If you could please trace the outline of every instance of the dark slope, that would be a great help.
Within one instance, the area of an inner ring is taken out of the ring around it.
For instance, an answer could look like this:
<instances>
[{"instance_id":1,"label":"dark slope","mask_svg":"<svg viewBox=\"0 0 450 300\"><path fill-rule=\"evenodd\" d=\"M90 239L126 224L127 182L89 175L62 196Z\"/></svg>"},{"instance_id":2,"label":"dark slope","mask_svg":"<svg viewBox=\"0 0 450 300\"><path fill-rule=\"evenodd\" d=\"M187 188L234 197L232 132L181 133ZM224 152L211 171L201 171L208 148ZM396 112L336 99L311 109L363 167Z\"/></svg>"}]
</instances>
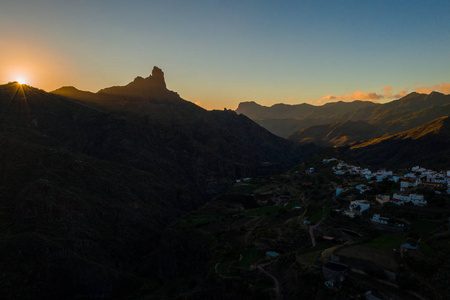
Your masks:
<instances>
[{"instance_id":1,"label":"dark slope","mask_svg":"<svg viewBox=\"0 0 450 300\"><path fill-rule=\"evenodd\" d=\"M432 107L440 107L450 103L450 95L445 95L437 92L433 92L429 94L421 94L413 92L400 99L375 107L362 109L356 112L352 118L355 120L370 120L371 123L385 123L389 121L396 120L400 116L406 115Z\"/></svg>"},{"instance_id":2,"label":"dark slope","mask_svg":"<svg viewBox=\"0 0 450 300\"><path fill-rule=\"evenodd\" d=\"M308 104L289 105L287 104L276 104L270 107L260 105L252 101L253 102L241 102L236 110L237 113L243 114L254 120L271 119L294 119L317 118L335 119L348 117L351 114L357 110L365 108L377 106L378 105L371 102L363 101L344 102L340 101L338 102L328 103L322 106L315 106Z\"/></svg>"},{"instance_id":3,"label":"dark slope","mask_svg":"<svg viewBox=\"0 0 450 300\"><path fill-rule=\"evenodd\" d=\"M236 112L241 113L249 117L262 126L278 136L287 137L296 132L304 128L316 125L321 125L344 121L352 117L357 110L377 106L377 104L365 101L355 101L348 103L340 101L339 102L329 103L322 106L315 106L307 104L292 105L280 104L276 104L270 107L262 106L254 102L241 102Z\"/></svg>"},{"instance_id":4,"label":"dark slope","mask_svg":"<svg viewBox=\"0 0 450 300\"><path fill-rule=\"evenodd\" d=\"M337 122L356 121L365 121L380 128L385 133L390 134L408 130L442 116L450 115L450 96L435 92L428 95L424 94L412 93L400 99L384 104L374 104L370 102L358 101L347 103L342 102L328 103L322 106L313 106L305 104L297 105L292 105L278 104L271 107L267 107L261 106L253 102L245 102L240 104L237 112L245 114L273 133L283 137L287 137L305 128L320 125L332 126L330 125ZM328 134L324 132L324 126L309 130L315 132L317 131L321 132L321 136L310 136L309 138L313 140L321 140ZM369 139L374 137L369 133L364 139Z\"/></svg>"},{"instance_id":5,"label":"dark slope","mask_svg":"<svg viewBox=\"0 0 450 300\"><path fill-rule=\"evenodd\" d=\"M346 148L346 154L362 162L373 166L384 167L409 167L412 165L419 165L440 170L450 168L450 118L446 116L434 120L418 127L396 134L386 136L361 143L357 143Z\"/></svg>"},{"instance_id":6,"label":"dark slope","mask_svg":"<svg viewBox=\"0 0 450 300\"><path fill-rule=\"evenodd\" d=\"M393 134L408 130L426 123L440 117L450 115L450 96L434 92L429 95L413 93L398 100L372 108L366 108L358 111L350 118L351 122L346 121L344 122L318 126L313 126L301 130L290 137L291 140L302 142L307 141L316 143L322 146L341 146L352 142L372 139L387 134ZM362 117L366 120L361 121ZM338 128L343 130L336 130Z\"/></svg>"},{"instance_id":7,"label":"dark slope","mask_svg":"<svg viewBox=\"0 0 450 300\"><path fill-rule=\"evenodd\" d=\"M303 129L290 136L289 139L300 143L313 143L321 147L343 146L350 143L377 137L383 134L382 129L378 126L370 124L364 121L347 121L343 122L339 122L330 124L314 126Z\"/></svg>"},{"instance_id":8,"label":"dark slope","mask_svg":"<svg viewBox=\"0 0 450 300\"><path fill-rule=\"evenodd\" d=\"M63 88L52 94L27 86L11 83L0 87L0 199L0 255L0 289L5 299L37 299L110 298L128 294L159 272L142 265L143 258L155 248L165 227L183 212L197 207L237 178L252 176L291 166L306 155L290 142L274 136L247 118L230 111L209 112L177 96L161 86L157 88L166 96L130 95L130 88L124 88L124 95L119 94L120 87L114 88L114 94L81 92L73 88Z\"/></svg>"}]
</instances>

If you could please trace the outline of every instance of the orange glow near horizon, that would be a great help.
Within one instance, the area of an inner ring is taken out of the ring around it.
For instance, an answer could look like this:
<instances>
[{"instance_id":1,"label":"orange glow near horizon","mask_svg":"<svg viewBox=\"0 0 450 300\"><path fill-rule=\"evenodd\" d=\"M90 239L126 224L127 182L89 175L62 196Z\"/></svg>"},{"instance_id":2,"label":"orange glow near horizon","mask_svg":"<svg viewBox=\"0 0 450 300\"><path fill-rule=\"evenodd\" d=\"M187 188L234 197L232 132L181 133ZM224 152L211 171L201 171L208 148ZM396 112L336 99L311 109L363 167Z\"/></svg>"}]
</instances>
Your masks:
<instances>
[{"instance_id":1,"label":"orange glow near horizon","mask_svg":"<svg viewBox=\"0 0 450 300\"><path fill-rule=\"evenodd\" d=\"M14 80L17 81L20 85L27 84L27 80L23 77L19 77Z\"/></svg>"}]
</instances>

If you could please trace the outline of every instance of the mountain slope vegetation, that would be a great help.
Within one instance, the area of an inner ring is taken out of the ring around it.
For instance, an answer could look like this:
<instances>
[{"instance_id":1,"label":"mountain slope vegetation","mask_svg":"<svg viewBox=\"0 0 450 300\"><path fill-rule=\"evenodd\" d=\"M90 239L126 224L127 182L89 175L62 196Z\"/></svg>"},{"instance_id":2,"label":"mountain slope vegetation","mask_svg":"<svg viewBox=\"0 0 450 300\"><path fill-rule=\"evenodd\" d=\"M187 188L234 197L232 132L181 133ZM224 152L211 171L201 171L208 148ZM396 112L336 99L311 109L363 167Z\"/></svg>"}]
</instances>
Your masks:
<instances>
[{"instance_id":1,"label":"mountain slope vegetation","mask_svg":"<svg viewBox=\"0 0 450 300\"><path fill-rule=\"evenodd\" d=\"M255 103L241 103L236 111L245 114L275 134L292 139L314 141L322 145L333 145L338 146L342 145L342 141L352 142L358 139L362 140L375 138L377 132L384 134L392 134L411 129L443 116L450 115L450 96L435 92L428 95L414 92L400 99L384 104L375 104L370 102L356 101L348 103L340 102L330 103L317 107L305 104L291 106L280 104L269 107L260 106ZM356 126L360 125L368 129L366 136L359 129L350 130L348 121L356 122ZM335 133L336 127L347 128L342 138L336 138ZM356 130L360 132L353 137L352 132ZM275 109L281 106L284 110ZM362 120L370 125L361 123ZM307 109L299 110L306 107Z\"/></svg>"},{"instance_id":2,"label":"mountain slope vegetation","mask_svg":"<svg viewBox=\"0 0 450 300\"><path fill-rule=\"evenodd\" d=\"M142 266L143 259L157 247L164 229L184 212L194 209L224 189L237 178L268 174L294 165L307 155L307 151L290 142L273 135L246 117L231 111L207 111L181 98L174 92L167 90L162 72L155 67L153 74L145 79L138 79L126 86L109 88L96 93L84 92L72 87L66 87L50 93L15 82L0 86L0 163L1 169L0 202L0 268L2 297L9 299L34 299L113 298L128 295L158 272L150 266Z\"/></svg>"},{"instance_id":3,"label":"mountain slope vegetation","mask_svg":"<svg viewBox=\"0 0 450 300\"><path fill-rule=\"evenodd\" d=\"M439 118L410 130L395 134L389 135L359 143L355 143L345 148L345 153L353 158L370 165L381 167L408 167L415 164L440 170L450 168L450 128L450 121L448 116Z\"/></svg>"}]
</instances>

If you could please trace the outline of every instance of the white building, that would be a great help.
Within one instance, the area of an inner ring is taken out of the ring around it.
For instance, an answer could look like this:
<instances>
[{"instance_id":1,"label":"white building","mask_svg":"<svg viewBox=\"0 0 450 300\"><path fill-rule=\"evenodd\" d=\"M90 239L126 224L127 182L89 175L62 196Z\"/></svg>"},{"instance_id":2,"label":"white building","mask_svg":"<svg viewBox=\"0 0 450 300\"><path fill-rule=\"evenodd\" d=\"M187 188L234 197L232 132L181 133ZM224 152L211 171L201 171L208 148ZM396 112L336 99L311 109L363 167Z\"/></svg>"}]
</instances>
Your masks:
<instances>
[{"instance_id":1,"label":"white building","mask_svg":"<svg viewBox=\"0 0 450 300\"><path fill-rule=\"evenodd\" d=\"M361 195L362 194L366 191L371 190L371 188L369 186L362 184L358 185L355 188L360 191Z\"/></svg>"},{"instance_id":2,"label":"white building","mask_svg":"<svg viewBox=\"0 0 450 300\"><path fill-rule=\"evenodd\" d=\"M392 198L391 202L394 204L399 205L410 202L417 206L423 206L427 204L427 201L425 200L423 195L415 194L409 194L395 193Z\"/></svg>"},{"instance_id":3,"label":"white building","mask_svg":"<svg viewBox=\"0 0 450 300\"><path fill-rule=\"evenodd\" d=\"M403 177L401 178L400 179L400 190L402 191L406 190L406 189L411 187L415 187L418 185L419 181L416 177Z\"/></svg>"},{"instance_id":4,"label":"white building","mask_svg":"<svg viewBox=\"0 0 450 300\"><path fill-rule=\"evenodd\" d=\"M374 222L376 222L382 224L388 224L389 222L389 218L385 217L381 217L380 214L373 214L373 216L371 220Z\"/></svg>"},{"instance_id":5,"label":"white building","mask_svg":"<svg viewBox=\"0 0 450 300\"><path fill-rule=\"evenodd\" d=\"M376 196L376 201L383 205L384 204L390 201L390 196L388 195L382 195L380 194Z\"/></svg>"},{"instance_id":6,"label":"white building","mask_svg":"<svg viewBox=\"0 0 450 300\"><path fill-rule=\"evenodd\" d=\"M367 168L363 169L361 172L360 170L360 174L365 176L366 175L370 175L373 173L368 169Z\"/></svg>"},{"instance_id":7,"label":"white building","mask_svg":"<svg viewBox=\"0 0 450 300\"><path fill-rule=\"evenodd\" d=\"M405 204L406 201L397 199L392 199L391 198L390 203L392 203L396 205L401 205Z\"/></svg>"},{"instance_id":8,"label":"white building","mask_svg":"<svg viewBox=\"0 0 450 300\"><path fill-rule=\"evenodd\" d=\"M381 182L382 181L386 178L390 177L394 174L393 173L392 171L387 171L383 169L384 170L380 170L375 173L375 174L377 181L377 182Z\"/></svg>"},{"instance_id":9,"label":"white building","mask_svg":"<svg viewBox=\"0 0 450 300\"><path fill-rule=\"evenodd\" d=\"M427 201L425 200L423 195L414 194L410 194L410 200L414 205L418 206L422 206L427 205Z\"/></svg>"},{"instance_id":10,"label":"white building","mask_svg":"<svg viewBox=\"0 0 450 300\"><path fill-rule=\"evenodd\" d=\"M332 161L336 161L338 159L334 158L329 158L331 159L324 159L323 158L322 163L328 163Z\"/></svg>"},{"instance_id":11,"label":"white building","mask_svg":"<svg viewBox=\"0 0 450 300\"><path fill-rule=\"evenodd\" d=\"M346 210L344 211L344 215L346 215L350 217L350 218L354 218L356 214L357 215L358 215L360 214L356 211Z\"/></svg>"},{"instance_id":12,"label":"white building","mask_svg":"<svg viewBox=\"0 0 450 300\"><path fill-rule=\"evenodd\" d=\"M389 180L394 182L397 183L399 181L400 177L398 176L392 176Z\"/></svg>"},{"instance_id":13,"label":"white building","mask_svg":"<svg viewBox=\"0 0 450 300\"><path fill-rule=\"evenodd\" d=\"M349 208L352 211L356 211L360 213L369 209L370 207L370 203L366 200L354 200L356 201L351 201Z\"/></svg>"}]
</instances>

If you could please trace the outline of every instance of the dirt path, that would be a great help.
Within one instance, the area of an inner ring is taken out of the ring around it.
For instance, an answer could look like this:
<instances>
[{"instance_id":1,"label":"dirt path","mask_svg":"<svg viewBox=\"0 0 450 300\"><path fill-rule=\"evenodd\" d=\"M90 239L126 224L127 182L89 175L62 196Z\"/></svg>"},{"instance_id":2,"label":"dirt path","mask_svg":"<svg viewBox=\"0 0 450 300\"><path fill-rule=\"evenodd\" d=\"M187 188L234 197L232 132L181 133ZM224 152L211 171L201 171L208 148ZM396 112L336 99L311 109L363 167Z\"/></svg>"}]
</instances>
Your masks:
<instances>
[{"instance_id":1,"label":"dirt path","mask_svg":"<svg viewBox=\"0 0 450 300\"><path fill-rule=\"evenodd\" d=\"M324 216L318 223L314 225L309 227L309 232L312 244L312 247L315 247L316 245L316 243L313 231L316 227L320 226L321 222L324 220Z\"/></svg>"},{"instance_id":2,"label":"dirt path","mask_svg":"<svg viewBox=\"0 0 450 300\"><path fill-rule=\"evenodd\" d=\"M275 283L275 288L277 300L281 300L282 298L281 294L280 289L279 281L271 274L266 271L263 267L263 265L258 265L257 268L262 272L269 277L271 277Z\"/></svg>"}]
</instances>

